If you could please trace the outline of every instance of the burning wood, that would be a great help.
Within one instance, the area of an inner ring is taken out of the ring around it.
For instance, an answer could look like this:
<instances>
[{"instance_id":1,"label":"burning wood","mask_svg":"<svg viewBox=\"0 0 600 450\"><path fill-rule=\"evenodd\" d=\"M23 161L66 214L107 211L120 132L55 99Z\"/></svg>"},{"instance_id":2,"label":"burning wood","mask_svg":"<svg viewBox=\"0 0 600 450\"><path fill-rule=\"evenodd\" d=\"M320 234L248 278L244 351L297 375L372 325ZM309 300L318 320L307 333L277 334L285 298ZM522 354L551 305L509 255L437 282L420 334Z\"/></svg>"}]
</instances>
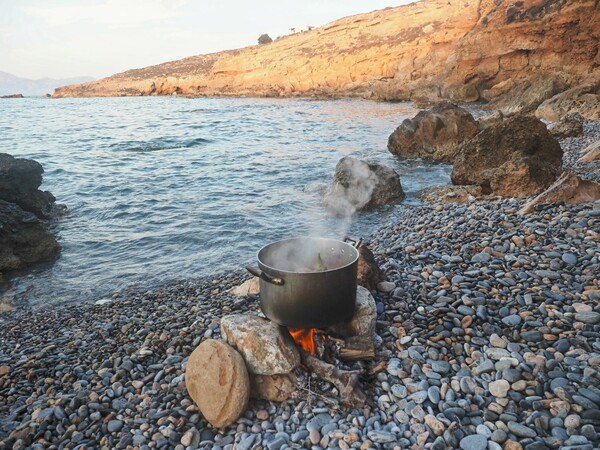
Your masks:
<instances>
[{"instance_id":1,"label":"burning wood","mask_svg":"<svg viewBox=\"0 0 600 450\"><path fill-rule=\"evenodd\" d=\"M315 337L317 334L317 329L313 328L309 329L288 329L289 333L297 344L306 352L313 356L316 354L317 346L315 341Z\"/></svg>"},{"instance_id":2,"label":"burning wood","mask_svg":"<svg viewBox=\"0 0 600 450\"><path fill-rule=\"evenodd\" d=\"M360 372L356 371L347 371L338 369L337 367L312 356L305 351L300 351L301 355L302 364L322 379L331 383L339 390L342 404L352 408L363 406L366 401L366 394L361 390L359 380Z\"/></svg>"}]
</instances>

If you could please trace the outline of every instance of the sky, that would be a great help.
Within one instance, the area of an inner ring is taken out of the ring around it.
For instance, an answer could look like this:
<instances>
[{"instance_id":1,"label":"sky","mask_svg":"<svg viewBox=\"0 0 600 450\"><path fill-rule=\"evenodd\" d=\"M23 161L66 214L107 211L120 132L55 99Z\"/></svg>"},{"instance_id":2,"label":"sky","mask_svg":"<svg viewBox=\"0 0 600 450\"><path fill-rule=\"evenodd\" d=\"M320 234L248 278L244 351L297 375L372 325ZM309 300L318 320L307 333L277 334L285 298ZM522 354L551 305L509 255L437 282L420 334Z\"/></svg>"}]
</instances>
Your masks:
<instances>
[{"instance_id":1,"label":"sky","mask_svg":"<svg viewBox=\"0 0 600 450\"><path fill-rule=\"evenodd\" d=\"M64 78L78 76L104 77L129 69L142 67L194 55L254 45L261 33L268 33L272 38L287 34L292 27L320 26L342 17L408 3L412 0L258 0L254 1L240 0L0 0L0 70L25 78Z\"/></svg>"}]
</instances>

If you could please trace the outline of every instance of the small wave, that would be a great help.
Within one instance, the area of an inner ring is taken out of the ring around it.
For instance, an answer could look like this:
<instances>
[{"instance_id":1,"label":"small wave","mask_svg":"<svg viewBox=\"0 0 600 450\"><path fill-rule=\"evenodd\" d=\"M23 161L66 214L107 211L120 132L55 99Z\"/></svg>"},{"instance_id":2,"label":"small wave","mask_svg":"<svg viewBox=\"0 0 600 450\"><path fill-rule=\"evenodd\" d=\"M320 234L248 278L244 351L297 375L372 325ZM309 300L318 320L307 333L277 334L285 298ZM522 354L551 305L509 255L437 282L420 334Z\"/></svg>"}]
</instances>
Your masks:
<instances>
[{"instance_id":1,"label":"small wave","mask_svg":"<svg viewBox=\"0 0 600 450\"><path fill-rule=\"evenodd\" d=\"M198 138L186 140L164 138L162 139L145 142L133 141L128 141L111 144L110 147L112 150L128 152L141 153L187 148L191 148L212 143L212 140L204 138Z\"/></svg>"}]
</instances>

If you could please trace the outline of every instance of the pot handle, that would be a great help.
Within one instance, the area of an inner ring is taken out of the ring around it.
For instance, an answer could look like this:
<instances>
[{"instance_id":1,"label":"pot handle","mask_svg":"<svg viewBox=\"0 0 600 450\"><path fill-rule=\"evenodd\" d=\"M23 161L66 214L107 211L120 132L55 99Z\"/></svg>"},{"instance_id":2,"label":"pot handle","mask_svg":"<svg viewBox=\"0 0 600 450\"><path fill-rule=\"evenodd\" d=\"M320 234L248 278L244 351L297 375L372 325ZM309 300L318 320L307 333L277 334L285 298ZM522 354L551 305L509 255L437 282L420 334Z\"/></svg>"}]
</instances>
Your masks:
<instances>
[{"instance_id":1,"label":"pot handle","mask_svg":"<svg viewBox=\"0 0 600 450\"><path fill-rule=\"evenodd\" d=\"M274 277L271 276L257 268L249 266L246 266L246 270L252 274L253 275L260 278L265 281L278 286L282 286L284 284L284 280L280 278Z\"/></svg>"},{"instance_id":2,"label":"pot handle","mask_svg":"<svg viewBox=\"0 0 600 450\"><path fill-rule=\"evenodd\" d=\"M347 236L345 237L344 238L344 242L349 242L357 249L359 249L361 246L363 242L363 240L362 238L358 239L355 239L348 236Z\"/></svg>"}]
</instances>

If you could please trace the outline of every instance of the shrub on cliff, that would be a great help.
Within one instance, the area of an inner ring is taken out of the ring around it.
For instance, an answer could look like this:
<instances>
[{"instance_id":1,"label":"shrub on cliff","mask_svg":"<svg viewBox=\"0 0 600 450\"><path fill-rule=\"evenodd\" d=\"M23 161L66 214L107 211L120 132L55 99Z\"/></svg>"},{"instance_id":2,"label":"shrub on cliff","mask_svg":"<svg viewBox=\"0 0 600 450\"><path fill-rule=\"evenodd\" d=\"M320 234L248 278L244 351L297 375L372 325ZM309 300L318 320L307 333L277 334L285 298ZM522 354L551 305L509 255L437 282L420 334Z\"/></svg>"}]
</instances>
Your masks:
<instances>
[{"instance_id":1,"label":"shrub on cliff","mask_svg":"<svg viewBox=\"0 0 600 450\"><path fill-rule=\"evenodd\" d=\"M258 44L262 45L265 44L271 43L273 41L271 37L268 34L264 33L266 34L262 34L258 39Z\"/></svg>"}]
</instances>

